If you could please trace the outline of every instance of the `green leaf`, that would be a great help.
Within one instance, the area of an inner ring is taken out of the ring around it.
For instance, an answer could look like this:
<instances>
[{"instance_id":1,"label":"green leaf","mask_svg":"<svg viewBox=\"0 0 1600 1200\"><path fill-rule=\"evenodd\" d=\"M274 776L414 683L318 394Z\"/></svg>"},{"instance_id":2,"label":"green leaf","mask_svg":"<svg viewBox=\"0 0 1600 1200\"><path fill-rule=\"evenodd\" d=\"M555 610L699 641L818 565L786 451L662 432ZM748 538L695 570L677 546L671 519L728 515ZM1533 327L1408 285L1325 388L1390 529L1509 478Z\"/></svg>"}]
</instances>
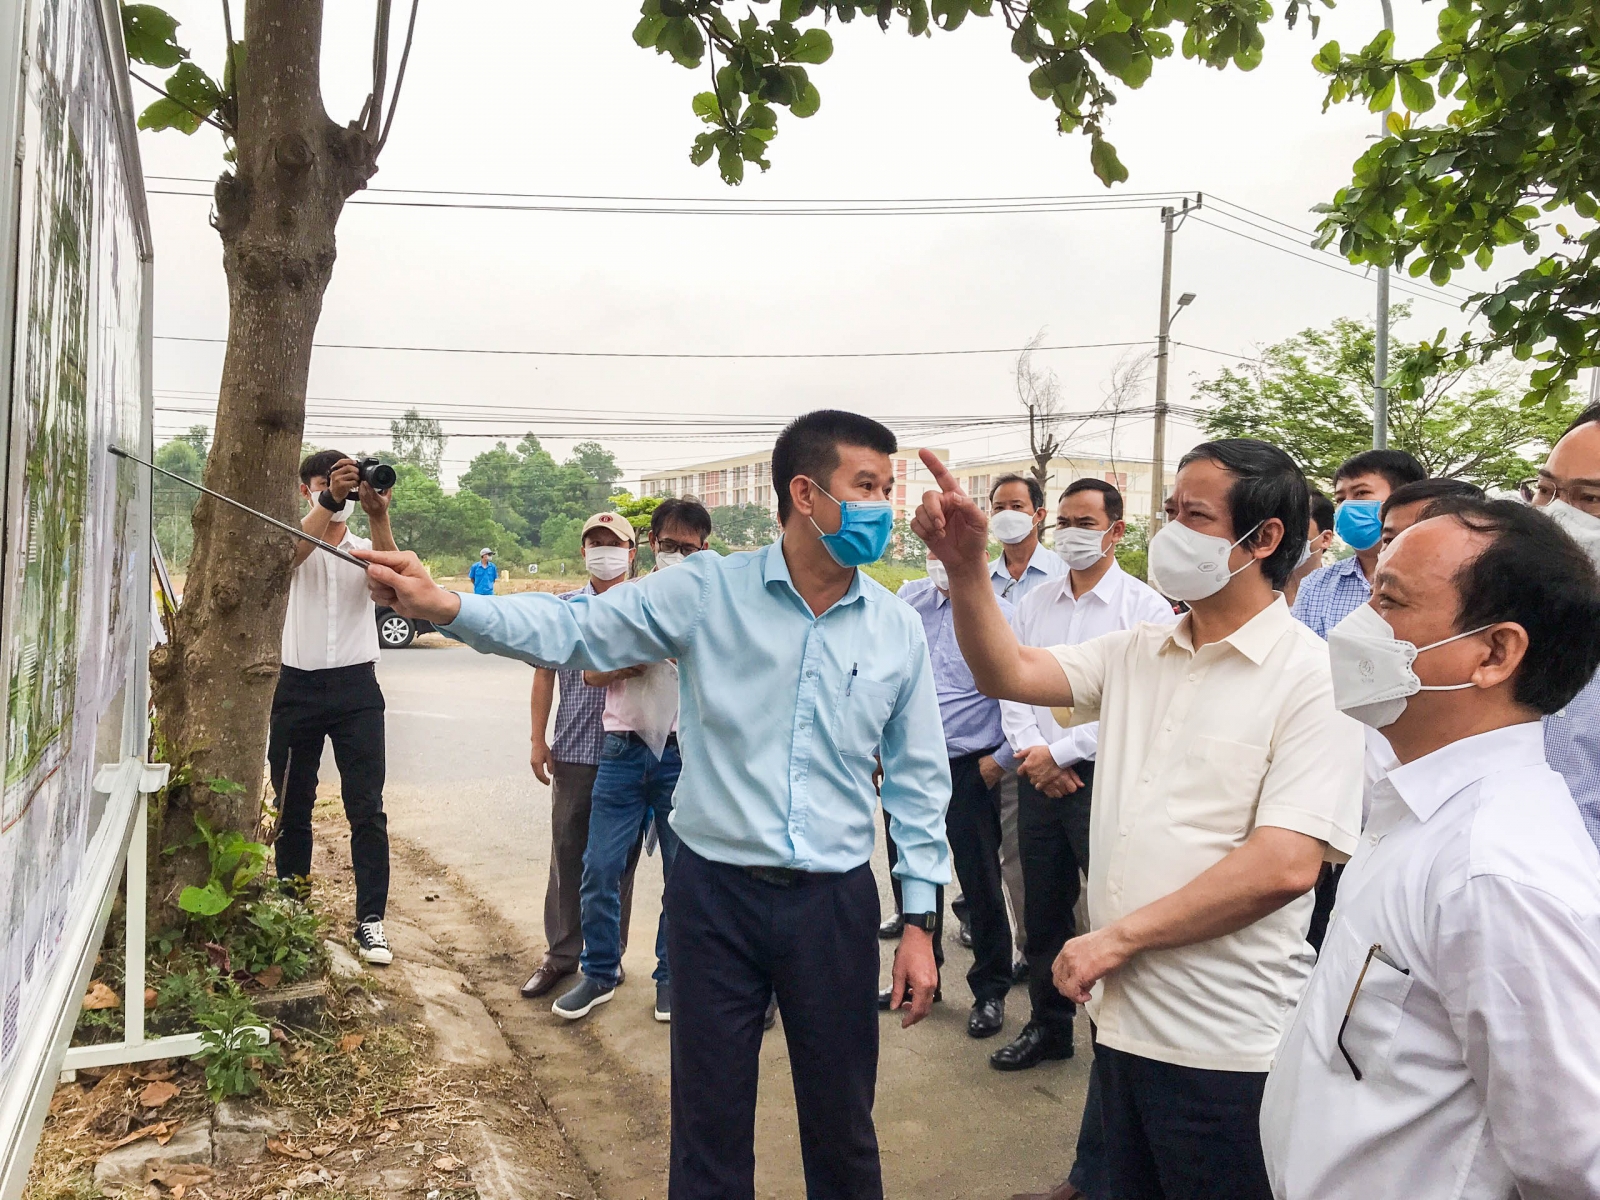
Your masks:
<instances>
[{"instance_id":1,"label":"green leaf","mask_svg":"<svg viewBox=\"0 0 1600 1200\"><path fill-rule=\"evenodd\" d=\"M172 128L189 135L193 134L203 125L200 117L176 102L163 97L155 101L145 109L138 119L138 127L142 130L160 130Z\"/></svg>"},{"instance_id":2,"label":"green leaf","mask_svg":"<svg viewBox=\"0 0 1600 1200\"><path fill-rule=\"evenodd\" d=\"M1392 106L1396 85L1394 73L1390 73L1387 82L1373 91L1369 101L1369 111L1379 113Z\"/></svg>"},{"instance_id":3,"label":"green leaf","mask_svg":"<svg viewBox=\"0 0 1600 1200\"><path fill-rule=\"evenodd\" d=\"M1126 168L1120 161L1112 144L1096 135L1092 142L1090 155L1091 165L1097 177L1108 187L1127 180L1128 172Z\"/></svg>"},{"instance_id":4,"label":"green leaf","mask_svg":"<svg viewBox=\"0 0 1600 1200\"><path fill-rule=\"evenodd\" d=\"M632 36L637 45L642 48L650 48L655 46L661 34L672 22L671 18L658 14L643 16L636 26Z\"/></svg>"},{"instance_id":5,"label":"green leaf","mask_svg":"<svg viewBox=\"0 0 1600 1200\"><path fill-rule=\"evenodd\" d=\"M1090 53L1109 73L1121 79L1133 60L1133 40L1125 33L1109 33L1096 38L1086 47Z\"/></svg>"},{"instance_id":6,"label":"green leaf","mask_svg":"<svg viewBox=\"0 0 1600 1200\"><path fill-rule=\"evenodd\" d=\"M800 93L789 106L791 112L795 117L804 118L814 115L820 108L821 99L819 91L813 83L807 81Z\"/></svg>"},{"instance_id":7,"label":"green leaf","mask_svg":"<svg viewBox=\"0 0 1600 1200\"><path fill-rule=\"evenodd\" d=\"M1432 86L1426 81L1407 71L1401 71L1397 77L1398 87L1401 100L1407 109L1416 113L1428 112L1435 105L1435 96Z\"/></svg>"},{"instance_id":8,"label":"green leaf","mask_svg":"<svg viewBox=\"0 0 1600 1200\"><path fill-rule=\"evenodd\" d=\"M206 917L216 916L231 905L232 899L226 892L219 881L213 880L203 888L188 886L184 888L180 894L178 903L181 910L196 915Z\"/></svg>"},{"instance_id":9,"label":"green leaf","mask_svg":"<svg viewBox=\"0 0 1600 1200\"><path fill-rule=\"evenodd\" d=\"M171 97L204 115L210 115L221 101L222 93L216 83L200 68L192 62L185 62L166 80L165 89ZM232 784L241 791L241 785Z\"/></svg>"},{"instance_id":10,"label":"green leaf","mask_svg":"<svg viewBox=\"0 0 1600 1200\"><path fill-rule=\"evenodd\" d=\"M223 777L215 777L205 780L206 787L214 794L223 796L241 794L246 790L243 785ZM201 819L197 813L195 820L197 825L201 825Z\"/></svg>"},{"instance_id":11,"label":"green leaf","mask_svg":"<svg viewBox=\"0 0 1600 1200\"><path fill-rule=\"evenodd\" d=\"M784 57L786 62L813 64L825 63L833 54L833 45L831 37L825 29L813 28L802 33L792 48Z\"/></svg>"},{"instance_id":12,"label":"green leaf","mask_svg":"<svg viewBox=\"0 0 1600 1200\"><path fill-rule=\"evenodd\" d=\"M159 7L145 3L122 6L123 31L129 59L162 69L173 67L188 58L188 51L176 43L175 34L179 22Z\"/></svg>"},{"instance_id":13,"label":"green leaf","mask_svg":"<svg viewBox=\"0 0 1600 1200\"><path fill-rule=\"evenodd\" d=\"M718 139L724 135L720 133L708 133L700 133L694 140L690 154L691 162L697 166L703 165L710 160L718 145Z\"/></svg>"},{"instance_id":14,"label":"green leaf","mask_svg":"<svg viewBox=\"0 0 1600 1200\"><path fill-rule=\"evenodd\" d=\"M744 160L732 138L725 138L718 144L718 162L719 172L724 182L732 186L736 186L741 183L744 175Z\"/></svg>"},{"instance_id":15,"label":"green leaf","mask_svg":"<svg viewBox=\"0 0 1600 1200\"><path fill-rule=\"evenodd\" d=\"M969 13L969 6L966 0L932 0L931 8L934 21L942 30L952 31L959 27Z\"/></svg>"},{"instance_id":16,"label":"green leaf","mask_svg":"<svg viewBox=\"0 0 1600 1200\"><path fill-rule=\"evenodd\" d=\"M721 124L723 117L722 111L716 92L702 92L695 95L692 102L693 112L708 124Z\"/></svg>"}]
</instances>

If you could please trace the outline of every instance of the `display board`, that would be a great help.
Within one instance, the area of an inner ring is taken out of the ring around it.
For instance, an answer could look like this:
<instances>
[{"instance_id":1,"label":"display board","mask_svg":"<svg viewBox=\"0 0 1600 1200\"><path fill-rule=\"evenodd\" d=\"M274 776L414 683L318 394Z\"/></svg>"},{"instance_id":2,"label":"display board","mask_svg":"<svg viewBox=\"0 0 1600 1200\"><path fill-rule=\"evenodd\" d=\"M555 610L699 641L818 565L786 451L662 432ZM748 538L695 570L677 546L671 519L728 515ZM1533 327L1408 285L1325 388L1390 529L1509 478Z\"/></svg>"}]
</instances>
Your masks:
<instances>
[{"instance_id":1,"label":"display board","mask_svg":"<svg viewBox=\"0 0 1600 1200\"><path fill-rule=\"evenodd\" d=\"M10 1195L19 1152L31 1153L40 1095L57 1068L128 838L146 729L144 661L149 641L148 485L134 465L109 454L111 444L149 452L150 238L117 8L100 0L30 0L0 20L0 83L6 90L0 109L0 185L0 271L12 290L4 306L4 432L3 551L0 555L0 673L6 684L0 803L0 1142Z\"/></svg>"}]
</instances>

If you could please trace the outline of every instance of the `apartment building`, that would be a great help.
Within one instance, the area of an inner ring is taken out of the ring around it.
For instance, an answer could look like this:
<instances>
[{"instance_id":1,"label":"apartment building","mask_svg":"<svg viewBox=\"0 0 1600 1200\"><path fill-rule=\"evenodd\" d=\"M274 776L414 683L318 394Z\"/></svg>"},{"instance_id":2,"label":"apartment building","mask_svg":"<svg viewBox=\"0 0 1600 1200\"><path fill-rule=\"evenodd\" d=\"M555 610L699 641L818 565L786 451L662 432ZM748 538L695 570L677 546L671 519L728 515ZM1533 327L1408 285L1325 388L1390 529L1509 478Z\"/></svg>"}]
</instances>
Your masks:
<instances>
[{"instance_id":1,"label":"apartment building","mask_svg":"<svg viewBox=\"0 0 1600 1200\"><path fill-rule=\"evenodd\" d=\"M771 450L644 474L641 483L641 494L645 496L694 497L710 509L726 505L758 504L765 507L776 517L777 501L771 482ZM923 492L933 486L931 477L919 459L917 447L903 447L892 459L896 478L893 500L897 516L909 516L915 509ZM934 448L933 453L948 462L948 450Z\"/></svg>"},{"instance_id":2,"label":"apartment building","mask_svg":"<svg viewBox=\"0 0 1600 1200\"><path fill-rule=\"evenodd\" d=\"M1051 505L1057 504L1061 492L1073 481L1087 477L1102 479L1115 485L1123 493L1127 515L1134 517L1146 517L1150 511L1152 470L1150 460L1085 456L1067 456L1050 459L1045 490ZM988 512L988 496L994 480L1009 474L1032 476L1036 464L1030 457L954 464L951 468L963 486L984 511ZM1170 464L1165 472L1164 492L1169 495L1175 470Z\"/></svg>"}]
</instances>

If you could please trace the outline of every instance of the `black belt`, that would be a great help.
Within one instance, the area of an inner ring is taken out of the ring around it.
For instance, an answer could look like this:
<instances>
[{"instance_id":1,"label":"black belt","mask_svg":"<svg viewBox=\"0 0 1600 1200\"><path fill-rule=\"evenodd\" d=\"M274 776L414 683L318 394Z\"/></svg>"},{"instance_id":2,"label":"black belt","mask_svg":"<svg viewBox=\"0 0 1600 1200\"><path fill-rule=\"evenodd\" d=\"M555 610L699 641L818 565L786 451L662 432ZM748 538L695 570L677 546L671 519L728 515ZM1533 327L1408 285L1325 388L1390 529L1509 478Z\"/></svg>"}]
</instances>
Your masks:
<instances>
[{"instance_id":1,"label":"black belt","mask_svg":"<svg viewBox=\"0 0 1600 1200\"><path fill-rule=\"evenodd\" d=\"M642 746L649 746L639 734L630 731L622 735L629 741ZM678 738L676 733L672 733L667 736L665 746L676 747L678 744Z\"/></svg>"},{"instance_id":2,"label":"black belt","mask_svg":"<svg viewBox=\"0 0 1600 1200\"><path fill-rule=\"evenodd\" d=\"M791 868L755 865L738 868L750 877L758 881L782 888L791 888L810 881L817 873Z\"/></svg>"}]
</instances>

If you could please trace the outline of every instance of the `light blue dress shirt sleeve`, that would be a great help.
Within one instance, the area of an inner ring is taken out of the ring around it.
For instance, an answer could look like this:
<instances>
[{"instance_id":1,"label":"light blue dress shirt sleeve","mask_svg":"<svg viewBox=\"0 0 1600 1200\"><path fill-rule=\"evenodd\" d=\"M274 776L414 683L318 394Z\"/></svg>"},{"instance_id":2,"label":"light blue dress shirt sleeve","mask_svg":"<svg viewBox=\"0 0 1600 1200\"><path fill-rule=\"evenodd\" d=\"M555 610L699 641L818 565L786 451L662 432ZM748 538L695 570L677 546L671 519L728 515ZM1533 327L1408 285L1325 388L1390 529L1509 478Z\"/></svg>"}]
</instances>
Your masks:
<instances>
[{"instance_id":1,"label":"light blue dress shirt sleeve","mask_svg":"<svg viewBox=\"0 0 1600 1200\"><path fill-rule=\"evenodd\" d=\"M438 629L478 650L513 657L540 667L609 671L681 656L702 610L708 577L705 570L695 570L694 557L677 567L617 586L598 596L587 595L564 601L555 594L530 592L501 596L460 595L461 608L453 622Z\"/></svg>"},{"instance_id":2,"label":"light blue dress shirt sleeve","mask_svg":"<svg viewBox=\"0 0 1600 1200\"><path fill-rule=\"evenodd\" d=\"M912 914L935 910L936 886L951 881L951 866L944 821L951 791L951 781L933 672L925 637L917 636L911 648L909 674L884 729L879 749L883 772L880 797L899 856L894 872L902 881L903 910ZM929 736L932 730L940 730L938 737Z\"/></svg>"}]
</instances>

